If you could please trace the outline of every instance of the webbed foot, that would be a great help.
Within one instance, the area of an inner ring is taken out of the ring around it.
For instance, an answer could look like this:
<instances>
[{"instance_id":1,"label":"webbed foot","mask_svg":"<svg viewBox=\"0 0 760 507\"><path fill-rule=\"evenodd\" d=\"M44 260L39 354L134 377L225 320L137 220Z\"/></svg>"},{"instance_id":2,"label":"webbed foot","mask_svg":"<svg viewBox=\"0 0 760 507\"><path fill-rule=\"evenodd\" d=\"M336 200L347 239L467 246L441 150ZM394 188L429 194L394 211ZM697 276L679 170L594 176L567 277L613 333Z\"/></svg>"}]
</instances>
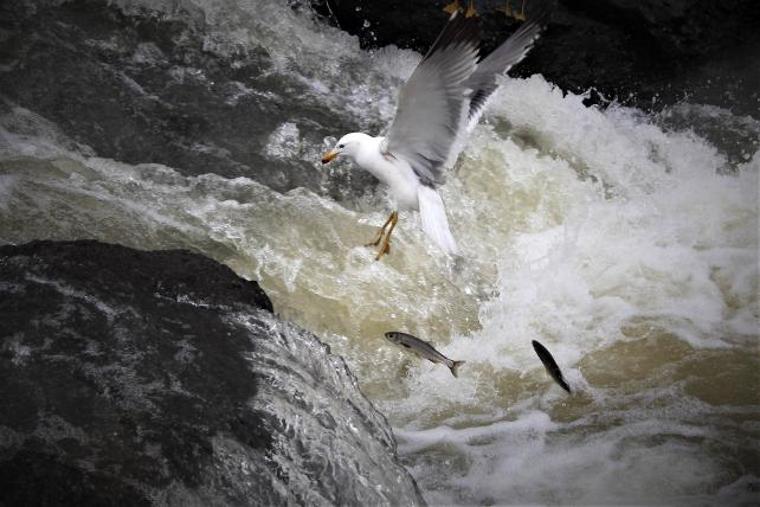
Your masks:
<instances>
[{"instance_id":1,"label":"webbed foot","mask_svg":"<svg viewBox=\"0 0 760 507\"><path fill-rule=\"evenodd\" d=\"M470 17L477 16L478 14L476 9L474 5L474 1L470 0L467 10L465 12L465 17L469 18Z\"/></svg>"},{"instance_id":2,"label":"webbed foot","mask_svg":"<svg viewBox=\"0 0 760 507\"><path fill-rule=\"evenodd\" d=\"M449 13L447 14L452 14L455 12L460 10L460 4L459 0L454 0L442 8L443 11Z\"/></svg>"}]
</instances>

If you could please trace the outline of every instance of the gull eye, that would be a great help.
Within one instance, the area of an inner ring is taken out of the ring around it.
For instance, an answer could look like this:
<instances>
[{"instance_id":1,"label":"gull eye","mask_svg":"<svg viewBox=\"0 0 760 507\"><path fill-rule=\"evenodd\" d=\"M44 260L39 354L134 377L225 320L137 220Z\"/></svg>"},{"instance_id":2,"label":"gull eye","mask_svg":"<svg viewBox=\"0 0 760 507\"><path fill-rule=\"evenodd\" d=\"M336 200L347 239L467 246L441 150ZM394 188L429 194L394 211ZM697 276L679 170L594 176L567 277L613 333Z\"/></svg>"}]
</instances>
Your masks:
<instances>
[{"instance_id":1,"label":"gull eye","mask_svg":"<svg viewBox=\"0 0 760 507\"><path fill-rule=\"evenodd\" d=\"M339 144L338 147L339 149L343 149L345 146L345 144Z\"/></svg>"}]
</instances>

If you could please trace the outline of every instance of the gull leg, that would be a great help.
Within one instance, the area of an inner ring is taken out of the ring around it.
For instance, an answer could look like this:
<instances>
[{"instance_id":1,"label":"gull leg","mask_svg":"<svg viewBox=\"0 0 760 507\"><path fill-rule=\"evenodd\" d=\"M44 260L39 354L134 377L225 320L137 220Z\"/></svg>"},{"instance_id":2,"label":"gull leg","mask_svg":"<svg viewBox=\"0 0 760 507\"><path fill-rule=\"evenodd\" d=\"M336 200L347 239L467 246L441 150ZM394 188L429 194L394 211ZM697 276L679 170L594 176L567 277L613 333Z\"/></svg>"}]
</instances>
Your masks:
<instances>
[{"instance_id":1,"label":"gull leg","mask_svg":"<svg viewBox=\"0 0 760 507\"><path fill-rule=\"evenodd\" d=\"M470 17L477 16L477 11L475 7L474 6L474 1L470 0L468 7L465 13L465 17L469 18Z\"/></svg>"},{"instance_id":2,"label":"gull leg","mask_svg":"<svg viewBox=\"0 0 760 507\"><path fill-rule=\"evenodd\" d=\"M499 12L503 12L506 17L512 17L512 12L511 7L509 1L511 0L506 0L505 3L504 7L497 7L495 10Z\"/></svg>"},{"instance_id":3,"label":"gull leg","mask_svg":"<svg viewBox=\"0 0 760 507\"><path fill-rule=\"evenodd\" d=\"M393 231L398 221L398 212L394 211L389 218L390 226L383 239L379 250L374 260L379 260L386 254L390 253L390 238Z\"/></svg>"},{"instance_id":4,"label":"gull leg","mask_svg":"<svg viewBox=\"0 0 760 507\"><path fill-rule=\"evenodd\" d=\"M385 223L378 230L375 237L371 242L364 245L368 247L371 246L377 246L383 238L385 231L385 229L392 220L396 212L394 210L390 215Z\"/></svg>"},{"instance_id":5,"label":"gull leg","mask_svg":"<svg viewBox=\"0 0 760 507\"><path fill-rule=\"evenodd\" d=\"M443 7L443 11L449 14L452 14L460 9L460 4L459 0L454 0L451 2Z\"/></svg>"},{"instance_id":6,"label":"gull leg","mask_svg":"<svg viewBox=\"0 0 760 507\"><path fill-rule=\"evenodd\" d=\"M384 237L381 245L375 258L376 261L381 259L383 255L390 253L390 240L391 234L395 227L398 221L398 212L394 211L391 215L390 227Z\"/></svg>"},{"instance_id":7,"label":"gull leg","mask_svg":"<svg viewBox=\"0 0 760 507\"><path fill-rule=\"evenodd\" d=\"M512 18L516 20L524 21L526 20L525 11L525 6L526 0L522 1L521 11L517 12L511 7L510 0L506 0L504 8L497 8L496 10L504 13L508 17Z\"/></svg>"}]
</instances>

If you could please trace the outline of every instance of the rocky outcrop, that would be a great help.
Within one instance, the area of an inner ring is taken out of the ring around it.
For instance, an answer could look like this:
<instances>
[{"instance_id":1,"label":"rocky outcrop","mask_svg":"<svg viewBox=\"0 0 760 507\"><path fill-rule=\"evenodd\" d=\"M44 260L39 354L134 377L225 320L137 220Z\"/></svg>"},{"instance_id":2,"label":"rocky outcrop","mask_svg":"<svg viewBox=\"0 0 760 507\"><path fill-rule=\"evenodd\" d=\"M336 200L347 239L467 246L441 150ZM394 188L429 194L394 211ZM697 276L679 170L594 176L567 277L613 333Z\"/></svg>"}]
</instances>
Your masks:
<instances>
[{"instance_id":1,"label":"rocky outcrop","mask_svg":"<svg viewBox=\"0 0 760 507\"><path fill-rule=\"evenodd\" d=\"M271 302L255 282L240 279L227 267L187 251L146 252L89 241L43 242L0 247L0 482L0 505L250 505L418 504L423 502L410 475L396 462L394 441L387 423L359 391L344 363L310 334L278 320L271 312Z\"/></svg>"},{"instance_id":2,"label":"rocky outcrop","mask_svg":"<svg viewBox=\"0 0 760 507\"><path fill-rule=\"evenodd\" d=\"M650 2L635 0L558 0L548 31L526 59L510 73L516 77L540 73L563 89L579 93L592 89L607 97L648 109L662 103L671 103L684 97L733 108L737 113L757 115L760 80L760 33L756 30L760 21L760 2L753 0L670 0L666 2ZM449 0L394 0L379 2L368 0L324 0L321 10L327 18L348 32L359 36L364 47L380 47L391 43L425 52L445 23L447 14L441 9ZM497 10L508 5L519 11L522 0L480 0L475 3L481 16L485 51L490 51L520 24ZM542 0L526 0L526 15L530 16L531 4Z\"/></svg>"}]
</instances>

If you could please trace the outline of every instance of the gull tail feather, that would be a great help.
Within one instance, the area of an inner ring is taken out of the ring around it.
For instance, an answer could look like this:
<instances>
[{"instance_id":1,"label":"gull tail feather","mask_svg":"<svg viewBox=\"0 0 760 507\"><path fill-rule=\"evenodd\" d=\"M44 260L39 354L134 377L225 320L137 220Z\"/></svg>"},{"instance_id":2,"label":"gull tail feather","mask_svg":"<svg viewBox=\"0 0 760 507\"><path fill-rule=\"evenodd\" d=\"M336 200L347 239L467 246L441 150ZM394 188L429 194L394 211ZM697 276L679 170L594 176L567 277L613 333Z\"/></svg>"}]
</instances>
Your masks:
<instances>
[{"instance_id":1,"label":"gull tail feather","mask_svg":"<svg viewBox=\"0 0 760 507\"><path fill-rule=\"evenodd\" d=\"M454 255L458 255L458 248L455 240L450 230L444 205L438 193L433 189L424 185L420 185L418 189L418 197L421 221L423 230L429 238L433 240L444 252Z\"/></svg>"}]
</instances>

